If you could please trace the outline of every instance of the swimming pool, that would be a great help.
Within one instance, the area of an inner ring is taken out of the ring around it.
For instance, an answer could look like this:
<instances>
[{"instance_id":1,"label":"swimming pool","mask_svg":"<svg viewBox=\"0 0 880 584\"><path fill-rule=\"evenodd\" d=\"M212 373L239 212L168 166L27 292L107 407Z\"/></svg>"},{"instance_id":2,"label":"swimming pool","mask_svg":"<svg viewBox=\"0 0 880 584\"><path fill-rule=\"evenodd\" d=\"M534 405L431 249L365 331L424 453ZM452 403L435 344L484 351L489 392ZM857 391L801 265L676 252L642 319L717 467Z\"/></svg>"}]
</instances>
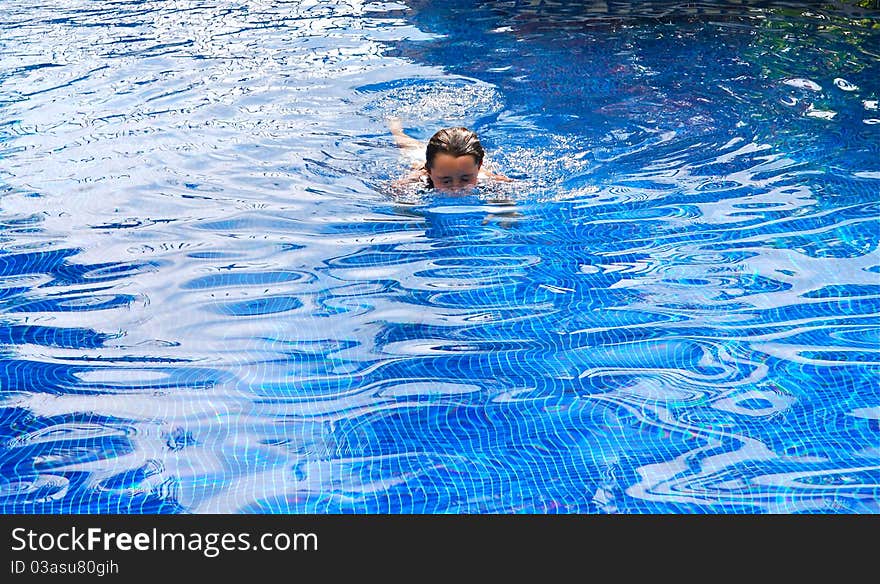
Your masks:
<instances>
[{"instance_id":1,"label":"swimming pool","mask_svg":"<svg viewBox=\"0 0 880 584\"><path fill-rule=\"evenodd\" d=\"M0 397L0 512L27 513L878 513L880 476L878 373L880 258L878 253L880 13L846 4L730 2L409 2L221 0L40 3L0 0ZM399 116L410 134L424 140L441 126L462 124L477 130L495 167L519 180L507 189L515 207L493 205L491 188L461 198L418 192L408 201L389 196L388 184L408 168L386 129L388 116Z\"/></svg>"}]
</instances>

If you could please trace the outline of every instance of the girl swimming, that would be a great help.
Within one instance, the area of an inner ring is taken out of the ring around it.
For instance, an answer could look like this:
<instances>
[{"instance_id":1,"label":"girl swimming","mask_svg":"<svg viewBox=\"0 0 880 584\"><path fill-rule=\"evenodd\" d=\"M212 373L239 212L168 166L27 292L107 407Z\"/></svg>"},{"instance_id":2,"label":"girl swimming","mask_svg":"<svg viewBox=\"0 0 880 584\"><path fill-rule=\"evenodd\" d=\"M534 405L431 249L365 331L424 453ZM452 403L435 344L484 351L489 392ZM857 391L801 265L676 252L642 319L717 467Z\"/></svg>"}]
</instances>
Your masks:
<instances>
[{"instance_id":1,"label":"girl swimming","mask_svg":"<svg viewBox=\"0 0 880 584\"><path fill-rule=\"evenodd\" d=\"M424 151L424 162L417 161L414 166L414 172L406 177L395 182L396 186L415 182L442 191L461 191L475 187L479 178L507 182L514 180L503 175L491 172L483 167L485 152L476 133L464 127L453 127L441 129L434 134L426 144L405 134L399 119L393 118L389 120L389 127L397 145L414 157Z\"/></svg>"}]
</instances>

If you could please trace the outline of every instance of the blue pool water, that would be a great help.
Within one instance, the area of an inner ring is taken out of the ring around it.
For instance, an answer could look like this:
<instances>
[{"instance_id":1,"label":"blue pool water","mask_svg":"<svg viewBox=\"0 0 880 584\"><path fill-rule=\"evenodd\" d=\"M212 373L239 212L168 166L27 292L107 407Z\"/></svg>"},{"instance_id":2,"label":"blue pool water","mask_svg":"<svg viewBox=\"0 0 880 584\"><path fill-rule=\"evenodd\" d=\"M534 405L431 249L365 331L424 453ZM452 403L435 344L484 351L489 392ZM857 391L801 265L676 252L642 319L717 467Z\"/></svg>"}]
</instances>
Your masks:
<instances>
[{"instance_id":1,"label":"blue pool water","mask_svg":"<svg viewBox=\"0 0 880 584\"><path fill-rule=\"evenodd\" d=\"M846 3L473 1L249 0L0 2L0 512L9 513L877 513L880 509L880 254L878 250L880 183L880 13ZM497 204L498 188L486 186L460 197L417 191L394 194L389 185L409 168L386 128L391 115L419 140L445 125L465 125L479 132L494 168L519 180L502 188L513 204Z\"/></svg>"}]
</instances>

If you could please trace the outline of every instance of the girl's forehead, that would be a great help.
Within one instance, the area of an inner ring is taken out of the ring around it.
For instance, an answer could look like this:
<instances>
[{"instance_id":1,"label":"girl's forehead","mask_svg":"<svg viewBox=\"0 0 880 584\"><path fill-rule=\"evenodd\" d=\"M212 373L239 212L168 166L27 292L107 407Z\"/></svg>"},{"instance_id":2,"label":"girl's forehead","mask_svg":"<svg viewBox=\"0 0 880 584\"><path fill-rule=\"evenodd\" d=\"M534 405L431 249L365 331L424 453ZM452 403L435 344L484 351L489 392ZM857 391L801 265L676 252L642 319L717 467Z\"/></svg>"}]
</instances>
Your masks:
<instances>
[{"instance_id":1,"label":"girl's forehead","mask_svg":"<svg viewBox=\"0 0 880 584\"><path fill-rule=\"evenodd\" d=\"M446 168L457 168L464 169L477 166L476 158L472 155L468 154L457 156L446 153L438 153L433 160L433 165L435 168L439 166Z\"/></svg>"}]
</instances>

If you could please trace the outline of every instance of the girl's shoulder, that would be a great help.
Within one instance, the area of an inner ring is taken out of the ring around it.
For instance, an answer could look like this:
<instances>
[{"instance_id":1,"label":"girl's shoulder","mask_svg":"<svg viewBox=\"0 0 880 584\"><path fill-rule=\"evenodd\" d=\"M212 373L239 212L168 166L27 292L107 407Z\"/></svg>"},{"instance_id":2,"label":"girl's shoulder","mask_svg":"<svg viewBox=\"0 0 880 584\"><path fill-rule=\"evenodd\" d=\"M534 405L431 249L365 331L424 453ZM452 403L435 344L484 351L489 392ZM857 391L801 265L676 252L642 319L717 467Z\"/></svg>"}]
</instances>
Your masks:
<instances>
[{"instance_id":1,"label":"girl's shoulder","mask_svg":"<svg viewBox=\"0 0 880 584\"><path fill-rule=\"evenodd\" d=\"M506 182L514 182L514 180L504 175L496 173L484 168L481 168L479 177L483 178L497 181Z\"/></svg>"},{"instance_id":2,"label":"girl's shoulder","mask_svg":"<svg viewBox=\"0 0 880 584\"><path fill-rule=\"evenodd\" d=\"M429 176L425 168L423 167L415 167L405 176L394 181L393 185L402 187L403 186L416 184L417 185L427 184Z\"/></svg>"}]
</instances>

